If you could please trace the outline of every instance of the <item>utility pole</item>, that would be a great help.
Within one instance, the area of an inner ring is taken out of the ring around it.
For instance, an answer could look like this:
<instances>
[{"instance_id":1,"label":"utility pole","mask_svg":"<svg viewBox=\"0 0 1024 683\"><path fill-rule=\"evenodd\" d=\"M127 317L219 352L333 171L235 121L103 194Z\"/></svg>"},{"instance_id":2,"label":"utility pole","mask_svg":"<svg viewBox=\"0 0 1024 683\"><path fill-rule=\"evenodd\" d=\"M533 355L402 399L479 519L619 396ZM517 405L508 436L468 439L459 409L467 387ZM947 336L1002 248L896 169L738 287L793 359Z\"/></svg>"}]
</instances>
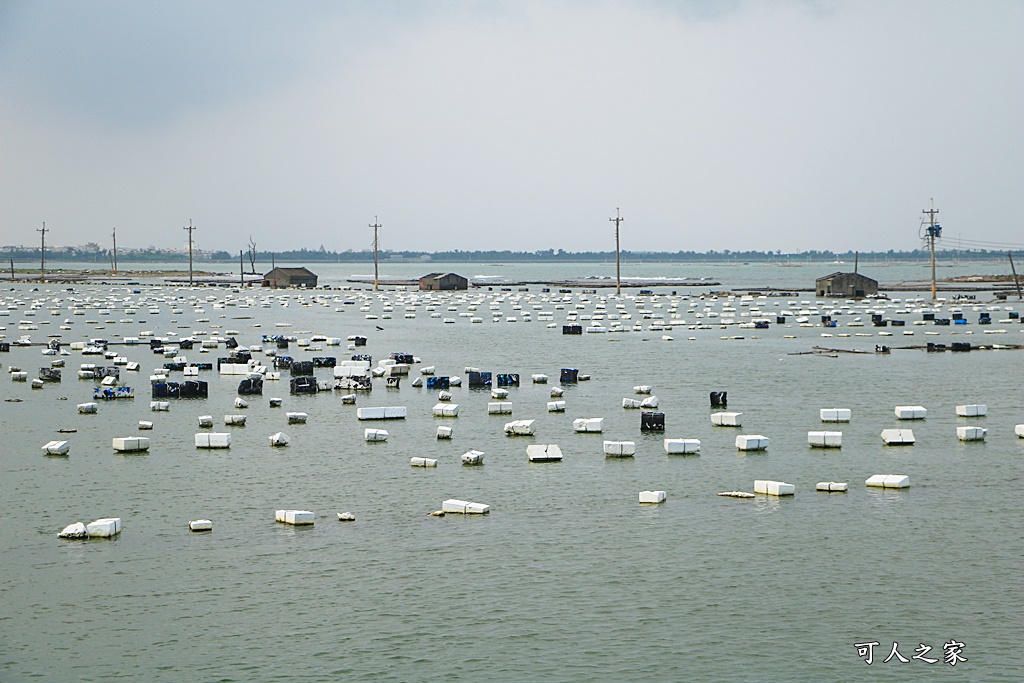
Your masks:
<instances>
[{"instance_id":1,"label":"utility pole","mask_svg":"<svg viewBox=\"0 0 1024 683\"><path fill-rule=\"evenodd\" d=\"M932 280L931 297L934 302L937 297L935 251L935 240L941 236L941 226L935 222L935 216L940 212L934 208L934 200L931 199L930 209L921 212L929 216L929 225L926 231L926 236L929 242L931 255L931 276Z\"/></svg>"},{"instance_id":2,"label":"utility pole","mask_svg":"<svg viewBox=\"0 0 1024 683\"><path fill-rule=\"evenodd\" d=\"M618 206L616 209L616 217L608 219L615 224L616 256L616 295L621 296L620 254L620 223L625 220L620 215Z\"/></svg>"},{"instance_id":3,"label":"utility pole","mask_svg":"<svg viewBox=\"0 0 1024 683\"><path fill-rule=\"evenodd\" d=\"M192 225L192 221L191 218L187 227L182 228L188 232L189 267L189 281L191 287L193 284L193 242L192 233L195 229Z\"/></svg>"},{"instance_id":4,"label":"utility pole","mask_svg":"<svg viewBox=\"0 0 1024 683\"><path fill-rule=\"evenodd\" d=\"M240 285L243 290L245 285L244 276L244 267L243 252L244 251L240 250Z\"/></svg>"},{"instance_id":5,"label":"utility pole","mask_svg":"<svg viewBox=\"0 0 1024 683\"><path fill-rule=\"evenodd\" d=\"M41 255L40 278L40 282L45 281L45 235L48 230L45 226L45 222L43 222L41 229L36 230L41 233Z\"/></svg>"},{"instance_id":6,"label":"utility pole","mask_svg":"<svg viewBox=\"0 0 1024 683\"><path fill-rule=\"evenodd\" d=\"M114 226L112 236L113 242L112 263L113 275L117 275L117 256L116 233L116 228Z\"/></svg>"},{"instance_id":7,"label":"utility pole","mask_svg":"<svg viewBox=\"0 0 1024 683\"><path fill-rule=\"evenodd\" d=\"M375 214L375 223L368 226L374 229L373 249L374 259L374 290L379 291L378 264L378 251L379 247L378 234L378 230L381 226L378 222L377 216Z\"/></svg>"},{"instance_id":8,"label":"utility pole","mask_svg":"<svg viewBox=\"0 0 1024 683\"><path fill-rule=\"evenodd\" d=\"M1019 280L1017 280L1017 268L1014 267L1014 256L1011 252L1007 252L1007 254L1010 258L1010 268L1014 274L1014 283L1017 287L1017 299L1024 299L1024 295L1021 294L1021 284Z\"/></svg>"}]
</instances>

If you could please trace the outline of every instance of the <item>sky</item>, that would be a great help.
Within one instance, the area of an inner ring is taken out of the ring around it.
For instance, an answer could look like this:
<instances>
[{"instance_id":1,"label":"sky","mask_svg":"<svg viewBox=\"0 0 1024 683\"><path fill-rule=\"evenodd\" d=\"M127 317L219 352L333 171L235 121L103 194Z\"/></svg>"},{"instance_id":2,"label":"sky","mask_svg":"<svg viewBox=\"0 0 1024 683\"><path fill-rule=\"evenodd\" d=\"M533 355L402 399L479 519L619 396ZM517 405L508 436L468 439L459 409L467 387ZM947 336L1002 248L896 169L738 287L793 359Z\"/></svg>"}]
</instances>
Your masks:
<instances>
[{"instance_id":1,"label":"sky","mask_svg":"<svg viewBox=\"0 0 1024 683\"><path fill-rule=\"evenodd\" d=\"M376 221L382 250L614 250L616 209L621 210L621 247L639 251L883 251L921 248L921 213L934 197L945 247L1024 248L1024 3L1017 0L547 0L203 1L0 0L0 245L37 244L45 220L48 245L109 244L115 227L119 246L184 248L191 219L197 247L238 252L254 240L261 251L296 249L361 250L370 248Z\"/></svg>"}]
</instances>

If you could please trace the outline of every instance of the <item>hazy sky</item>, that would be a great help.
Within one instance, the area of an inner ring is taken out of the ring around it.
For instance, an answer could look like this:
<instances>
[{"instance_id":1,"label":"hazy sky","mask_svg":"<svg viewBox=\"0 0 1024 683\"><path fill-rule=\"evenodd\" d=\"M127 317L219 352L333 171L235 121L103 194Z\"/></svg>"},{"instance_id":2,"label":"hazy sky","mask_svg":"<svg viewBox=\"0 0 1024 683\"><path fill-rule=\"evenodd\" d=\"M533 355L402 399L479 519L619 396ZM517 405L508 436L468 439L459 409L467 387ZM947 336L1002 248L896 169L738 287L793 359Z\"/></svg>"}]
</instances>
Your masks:
<instances>
[{"instance_id":1,"label":"hazy sky","mask_svg":"<svg viewBox=\"0 0 1024 683\"><path fill-rule=\"evenodd\" d=\"M1024 246L1024 3L1019 0L633 0L313 2L0 0L0 244L37 244L42 220L52 244L108 243L116 225L119 245L181 248L191 218L199 248L238 251L254 236L260 250L369 248L376 214L383 249L613 250L615 208L622 209L622 248L636 250L878 250L918 248L920 214L934 196L946 242Z\"/></svg>"}]
</instances>

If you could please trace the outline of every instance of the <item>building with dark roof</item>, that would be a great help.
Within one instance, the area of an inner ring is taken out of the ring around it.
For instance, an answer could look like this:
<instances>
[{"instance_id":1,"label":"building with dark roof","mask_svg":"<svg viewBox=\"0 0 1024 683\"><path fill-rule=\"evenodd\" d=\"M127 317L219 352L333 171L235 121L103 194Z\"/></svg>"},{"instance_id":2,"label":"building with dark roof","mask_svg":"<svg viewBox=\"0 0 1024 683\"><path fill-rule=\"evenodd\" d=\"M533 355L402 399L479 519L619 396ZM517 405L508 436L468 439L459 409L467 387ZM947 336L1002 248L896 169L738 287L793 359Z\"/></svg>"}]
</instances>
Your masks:
<instances>
[{"instance_id":1,"label":"building with dark roof","mask_svg":"<svg viewBox=\"0 0 1024 683\"><path fill-rule=\"evenodd\" d=\"M424 276L419 279L419 288L422 290L464 290L468 289L468 279L457 274L449 272L450 273L431 273Z\"/></svg>"},{"instance_id":2,"label":"building with dark roof","mask_svg":"<svg viewBox=\"0 0 1024 683\"><path fill-rule=\"evenodd\" d=\"M317 286L318 276L304 267L292 268L288 268L276 267L263 276L263 286L274 288L282 288L297 287L314 288Z\"/></svg>"},{"instance_id":3,"label":"building with dark roof","mask_svg":"<svg viewBox=\"0 0 1024 683\"><path fill-rule=\"evenodd\" d=\"M856 273L848 273L836 272L816 280L816 295L820 297L833 297L854 298L877 295L878 291L878 281Z\"/></svg>"}]
</instances>

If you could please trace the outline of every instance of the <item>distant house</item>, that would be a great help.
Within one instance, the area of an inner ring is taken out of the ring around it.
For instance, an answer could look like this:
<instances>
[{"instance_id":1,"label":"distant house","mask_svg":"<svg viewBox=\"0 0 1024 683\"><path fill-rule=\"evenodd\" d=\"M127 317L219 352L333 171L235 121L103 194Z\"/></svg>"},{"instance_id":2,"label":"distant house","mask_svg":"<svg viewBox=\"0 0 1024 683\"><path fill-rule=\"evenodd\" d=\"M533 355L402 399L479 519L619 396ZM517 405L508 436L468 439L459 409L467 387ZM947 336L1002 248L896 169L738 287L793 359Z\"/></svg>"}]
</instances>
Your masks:
<instances>
[{"instance_id":1,"label":"distant house","mask_svg":"<svg viewBox=\"0 0 1024 683\"><path fill-rule=\"evenodd\" d=\"M263 275L263 286L274 288L302 287L309 288L316 288L319 277L304 267L294 268L285 268L277 267Z\"/></svg>"},{"instance_id":2,"label":"distant house","mask_svg":"<svg viewBox=\"0 0 1024 683\"><path fill-rule=\"evenodd\" d=\"M856 273L848 273L836 272L816 280L816 295L820 297L848 297L852 298L878 295L878 281Z\"/></svg>"},{"instance_id":3,"label":"distant house","mask_svg":"<svg viewBox=\"0 0 1024 683\"><path fill-rule=\"evenodd\" d=\"M448 272L450 273L431 273L424 276L419 279L419 288L422 290L464 290L468 289L468 279L457 274Z\"/></svg>"}]
</instances>

